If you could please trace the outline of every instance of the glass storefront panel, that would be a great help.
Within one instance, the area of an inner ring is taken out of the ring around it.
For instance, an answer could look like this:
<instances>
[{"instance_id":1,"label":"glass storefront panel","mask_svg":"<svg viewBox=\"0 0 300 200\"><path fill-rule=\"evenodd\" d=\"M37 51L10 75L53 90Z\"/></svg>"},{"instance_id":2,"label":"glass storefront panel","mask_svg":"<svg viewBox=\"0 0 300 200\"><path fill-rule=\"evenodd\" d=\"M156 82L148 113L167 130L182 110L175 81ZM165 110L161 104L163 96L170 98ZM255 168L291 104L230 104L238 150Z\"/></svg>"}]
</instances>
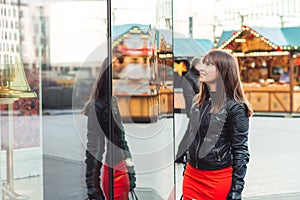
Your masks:
<instances>
[{"instance_id":1,"label":"glass storefront panel","mask_svg":"<svg viewBox=\"0 0 300 200\"><path fill-rule=\"evenodd\" d=\"M139 1L135 1L131 6L120 6L119 1L112 1L112 11L113 27L112 31L113 45L113 93L117 99L125 129L127 142L132 155L133 160L136 173L136 189L137 194L140 199L164 199L173 198L172 190L174 186L174 167L173 110L173 70L172 65L173 57L172 50L173 46L172 41L172 1L166 0L157 1L145 4Z\"/></svg>"},{"instance_id":2,"label":"glass storefront panel","mask_svg":"<svg viewBox=\"0 0 300 200\"><path fill-rule=\"evenodd\" d=\"M85 161L86 157L87 137L87 117L81 113L85 103L89 98L94 83L104 58L107 57L107 44L106 40L107 30L107 5L106 1L63 1L53 2L49 1L47 5L48 9L50 48L51 66L43 71L43 133L44 189L44 199L83 199L87 198L86 174L86 165Z\"/></svg>"},{"instance_id":3,"label":"glass storefront panel","mask_svg":"<svg viewBox=\"0 0 300 200\"><path fill-rule=\"evenodd\" d=\"M30 26L39 26L37 19L39 14L36 7L34 12L30 13L28 7L20 2L10 0L0 2L1 11L0 16L1 27L0 32L0 98L1 150L1 188L0 193L2 199L43 199L43 174L42 151L41 104L40 79L41 81L41 65L39 64L42 58L39 54L34 56L35 51L39 51L37 41L33 41L34 30L30 30ZM37 44L33 47L30 42ZM36 36L42 33L37 31ZM31 21L27 20L30 16Z\"/></svg>"},{"instance_id":4,"label":"glass storefront panel","mask_svg":"<svg viewBox=\"0 0 300 200\"><path fill-rule=\"evenodd\" d=\"M85 103L88 99L102 64L107 55L107 1L42 1L12 0L10 1L1 1L1 25L6 29L1 29L1 60L1 161L2 199L11 199L17 197L27 199L85 199L87 195L86 176L87 118L81 112ZM125 5L122 1L112 1L112 69L112 93L116 97L125 132L125 136L130 150L136 175L136 193L140 199L166 199L173 196L174 178L173 109L172 0L160 0L146 5L137 1ZM21 73L25 73L24 80L28 82L27 95L6 97L3 93L7 92L4 87L14 75L19 78Z\"/></svg>"}]
</instances>

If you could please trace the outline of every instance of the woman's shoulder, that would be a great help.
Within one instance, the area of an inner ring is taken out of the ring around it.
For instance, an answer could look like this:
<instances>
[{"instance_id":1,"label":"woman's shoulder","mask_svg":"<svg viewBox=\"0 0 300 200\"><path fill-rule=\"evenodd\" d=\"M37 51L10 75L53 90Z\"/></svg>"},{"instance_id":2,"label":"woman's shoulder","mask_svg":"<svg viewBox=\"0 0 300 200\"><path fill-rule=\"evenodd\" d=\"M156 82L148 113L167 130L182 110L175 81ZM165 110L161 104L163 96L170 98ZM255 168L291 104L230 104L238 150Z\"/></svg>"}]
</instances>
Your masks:
<instances>
[{"instance_id":1,"label":"woman's shoulder","mask_svg":"<svg viewBox=\"0 0 300 200\"><path fill-rule=\"evenodd\" d=\"M246 102L240 101L238 101L233 98L231 98L227 97L226 100L226 105L227 109L231 110L240 109L246 109Z\"/></svg>"},{"instance_id":2,"label":"woman's shoulder","mask_svg":"<svg viewBox=\"0 0 300 200\"><path fill-rule=\"evenodd\" d=\"M232 114L235 115L242 114L246 116L247 116L247 107L246 102L238 101L234 99L228 98L227 101L227 111Z\"/></svg>"}]
</instances>

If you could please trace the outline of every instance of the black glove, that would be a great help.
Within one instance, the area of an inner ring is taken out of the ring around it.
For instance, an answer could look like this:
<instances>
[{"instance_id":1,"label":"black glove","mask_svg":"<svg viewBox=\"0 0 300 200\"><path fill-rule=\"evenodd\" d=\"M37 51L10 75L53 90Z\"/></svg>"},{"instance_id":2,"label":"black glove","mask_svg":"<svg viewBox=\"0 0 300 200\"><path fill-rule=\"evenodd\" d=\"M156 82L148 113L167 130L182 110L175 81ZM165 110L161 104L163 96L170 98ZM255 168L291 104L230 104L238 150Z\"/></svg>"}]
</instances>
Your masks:
<instances>
[{"instance_id":1,"label":"black glove","mask_svg":"<svg viewBox=\"0 0 300 200\"><path fill-rule=\"evenodd\" d=\"M241 194L240 192L234 192L230 191L227 197L227 200L241 200L242 199Z\"/></svg>"},{"instance_id":2,"label":"black glove","mask_svg":"<svg viewBox=\"0 0 300 200\"><path fill-rule=\"evenodd\" d=\"M130 185L130 191L133 191L136 186L136 174L134 168L134 164L131 158L130 157L125 160L125 164L127 168L129 177Z\"/></svg>"},{"instance_id":3,"label":"black glove","mask_svg":"<svg viewBox=\"0 0 300 200\"><path fill-rule=\"evenodd\" d=\"M177 157L176 155L175 163L181 164L179 163L184 164L186 164L186 153L181 154L183 155Z\"/></svg>"},{"instance_id":4,"label":"black glove","mask_svg":"<svg viewBox=\"0 0 300 200\"><path fill-rule=\"evenodd\" d=\"M134 190L134 189L136 186L136 175L135 173L134 166L127 166L128 173L130 182L130 191Z\"/></svg>"},{"instance_id":5,"label":"black glove","mask_svg":"<svg viewBox=\"0 0 300 200\"><path fill-rule=\"evenodd\" d=\"M102 190L100 186L100 181L101 183L100 176L100 170L102 166L102 163L97 160L89 151L86 151L86 161L85 159L86 165L86 180L88 200L105 200L105 198Z\"/></svg>"}]
</instances>

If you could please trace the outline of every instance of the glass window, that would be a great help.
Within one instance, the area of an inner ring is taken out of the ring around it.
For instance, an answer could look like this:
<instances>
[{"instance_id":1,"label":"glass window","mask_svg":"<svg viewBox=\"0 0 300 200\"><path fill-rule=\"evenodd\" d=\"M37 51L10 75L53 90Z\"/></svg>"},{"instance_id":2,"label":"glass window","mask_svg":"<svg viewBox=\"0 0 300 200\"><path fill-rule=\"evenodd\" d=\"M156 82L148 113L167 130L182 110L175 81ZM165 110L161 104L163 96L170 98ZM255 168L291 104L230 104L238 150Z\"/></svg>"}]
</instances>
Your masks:
<instances>
[{"instance_id":1,"label":"glass window","mask_svg":"<svg viewBox=\"0 0 300 200\"><path fill-rule=\"evenodd\" d=\"M158 10L164 4L166 10L172 10L165 1L157 1L151 6L135 1L135 4L130 5L126 8L121 8L118 4L113 2L112 6L113 10L113 33L114 43L113 48L114 52L113 57L115 61L112 66L113 68L113 93L117 98L124 124L126 135L131 151L135 166L137 181L137 186L136 190L138 194L146 199L167 199L173 196L172 191L174 184L173 125L173 81L172 76L168 81L166 76L168 69L172 68L172 56L167 58L167 53L172 45L172 30L166 21L161 22L154 19L159 19L172 18L172 16L166 16L165 10ZM142 16L152 16L153 14L156 18L147 18ZM161 44L170 45L169 49ZM165 38L165 41L159 41L160 38ZM135 18L140 15L140 19Z\"/></svg>"},{"instance_id":2,"label":"glass window","mask_svg":"<svg viewBox=\"0 0 300 200\"><path fill-rule=\"evenodd\" d=\"M88 165L88 152L92 152L88 144L99 138L90 140L88 120L96 120L81 114L84 106L91 94L92 89L103 63L108 56L107 45L107 1L24 1L20 0L20 8L24 14L20 14L16 4L11 4L12 8L4 8L3 12L6 17L1 26L18 28L19 22L18 15L23 23L20 32L2 32L3 46L9 53L0 58L6 65L5 70L10 73L10 79L18 77L30 92L29 96L21 96L1 106L1 148L6 154L2 154L7 161L2 172L6 175L1 178L3 184L2 199L16 199L13 195L35 199L85 199L88 195L88 186L90 179L86 178ZM172 0L159 0L150 4L136 0L127 4L128 8L119 5L120 1L112 2L112 28L112 50L111 76L107 76L107 82L112 82L113 105L113 117L119 116L115 130L122 134L121 143L127 145L130 151L131 163L125 151L115 155L113 163L109 163L110 141L103 136L99 145L107 143L103 157L97 158L102 167L94 174L93 179L101 172L108 172L107 166L115 167L122 166L125 173L125 186L132 186L134 174L136 178L135 192L140 199L167 199L174 196L173 189L175 188L174 153L173 74L172 39ZM101 175L102 189L108 200L110 195L108 192L109 176ZM105 122L106 113L100 113ZM127 175L131 182L127 182ZM22 71L21 75L16 73Z\"/></svg>"}]
</instances>

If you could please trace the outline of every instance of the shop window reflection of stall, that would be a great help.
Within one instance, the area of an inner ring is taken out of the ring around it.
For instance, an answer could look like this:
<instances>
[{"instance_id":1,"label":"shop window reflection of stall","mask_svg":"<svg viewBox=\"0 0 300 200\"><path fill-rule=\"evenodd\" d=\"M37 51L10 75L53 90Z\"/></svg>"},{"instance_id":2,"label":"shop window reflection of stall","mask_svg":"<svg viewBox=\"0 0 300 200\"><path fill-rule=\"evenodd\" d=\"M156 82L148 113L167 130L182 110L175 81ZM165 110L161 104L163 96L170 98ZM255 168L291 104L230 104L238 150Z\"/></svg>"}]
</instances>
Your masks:
<instances>
[{"instance_id":1,"label":"shop window reflection of stall","mask_svg":"<svg viewBox=\"0 0 300 200\"><path fill-rule=\"evenodd\" d=\"M173 74L172 61L173 55L171 52L167 52L163 53L161 52L158 57L159 57L160 72L159 73L161 76L161 81L159 85L159 112L160 116L167 116L172 115L173 111Z\"/></svg>"},{"instance_id":2,"label":"shop window reflection of stall","mask_svg":"<svg viewBox=\"0 0 300 200\"><path fill-rule=\"evenodd\" d=\"M128 122L152 122L157 120L158 116L158 96L157 89L155 86L156 74L155 66L150 65L151 62L152 50L150 38L149 38L151 30L149 26L129 26L128 30L117 36L113 43L114 55L115 58L113 64L113 94L117 97L120 111L123 121ZM117 33L118 26L113 27Z\"/></svg>"},{"instance_id":3,"label":"shop window reflection of stall","mask_svg":"<svg viewBox=\"0 0 300 200\"><path fill-rule=\"evenodd\" d=\"M130 122L134 121L145 122L151 122L155 121L161 117L172 115L173 111L173 78L172 57L173 59L171 40L166 42L165 38L172 38L172 31L160 31L145 25L128 25L127 31L120 33L115 38L113 44L114 53L113 72L113 76L114 94L118 99L121 115L124 121ZM115 26L114 29L117 34L119 29L124 30L124 25L122 26Z\"/></svg>"},{"instance_id":4,"label":"shop window reflection of stall","mask_svg":"<svg viewBox=\"0 0 300 200\"><path fill-rule=\"evenodd\" d=\"M161 69L157 72L160 77L159 86L159 113L160 117L165 117L172 116L173 114L173 66L173 49L172 42L171 37L172 39L172 33L171 31L166 29L162 29L157 31L158 39L159 40L158 45L157 56L158 54L158 65Z\"/></svg>"}]
</instances>

